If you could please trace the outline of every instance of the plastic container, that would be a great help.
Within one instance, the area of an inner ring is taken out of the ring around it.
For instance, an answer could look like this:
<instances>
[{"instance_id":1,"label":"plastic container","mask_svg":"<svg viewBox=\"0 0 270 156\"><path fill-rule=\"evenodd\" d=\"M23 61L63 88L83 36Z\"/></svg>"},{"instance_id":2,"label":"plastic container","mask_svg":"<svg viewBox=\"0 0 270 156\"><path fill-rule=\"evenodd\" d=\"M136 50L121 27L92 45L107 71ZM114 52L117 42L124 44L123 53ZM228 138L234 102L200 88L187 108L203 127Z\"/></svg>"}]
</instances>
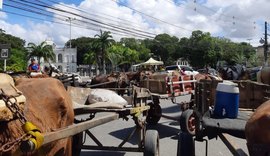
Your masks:
<instances>
[{"instance_id":1,"label":"plastic container","mask_svg":"<svg viewBox=\"0 0 270 156\"><path fill-rule=\"evenodd\" d=\"M227 118L237 118L238 114L239 100L239 89L236 83L234 83L229 81L225 81L222 83L218 83L216 90L216 97L214 110L214 114L216 117Z\"/></svg>"}]
</instances>

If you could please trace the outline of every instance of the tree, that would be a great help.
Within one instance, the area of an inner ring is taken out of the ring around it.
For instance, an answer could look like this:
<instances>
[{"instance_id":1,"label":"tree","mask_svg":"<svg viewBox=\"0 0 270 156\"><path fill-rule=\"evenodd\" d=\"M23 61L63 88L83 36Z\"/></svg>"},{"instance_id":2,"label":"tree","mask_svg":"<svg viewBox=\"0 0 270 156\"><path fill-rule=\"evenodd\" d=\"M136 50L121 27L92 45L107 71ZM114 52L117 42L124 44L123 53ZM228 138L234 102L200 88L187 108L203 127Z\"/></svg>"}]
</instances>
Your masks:
<instances>
[{"instance_id":1,"label":"tree","mask_svg":"<svg viewBox=\"0 0 270 156\"><path fill-rule=\"evenodd\" d=\"M84 56L85 54L90 52L90 51L94 52L93 49L93 48L92 44L95 39L94 38L86 37L79 37L81 38L73 39L71 43L72 43L72 47L76 47L77 49L77 64L80 65L78 64L83 64L84 62ZM65 44L68 45L68 42Z\"/></svg>"},{"instance_id":2,"label":"tree","mask_svg":"<svg viewBox=\"0 0 270 156\"><path fill-rule=\"evenodd\" d=\"M37 45L33 43L29 43L28 46L28 47L30 51L29 56L28 54L28 58L30 58L36 56L39 64L40 64L40 59L43 58L45 62L49 62L49 60L53 60L54 62L55 58L55 55L53 51L52 46L47 44L44 40L41 44Z\"/></svg>"},{"instance_id":3,"label":"tree","mask_svg":"<svg viewBox=\"0 0 270 156\"><path fill-rule=\"evenodd\" d=\"M117 65L124 70L126 70L133 64L138 62L139 60L139 53L135 50L129 48L119 43L119 44L112 45L108 50L108 59L111 61L112 65L114 61L115 65Z\"/></svg>"},{"instance_id":4,"label":"tree","mask_svg":"<svg viewBox=\"0 0 270 156\"><path fill-rule=\"evenodd\" d=\"M155 56L159 58L165 62L165 64L170 65L168 64L174 63L170 61L170 62L167 60L172 60L172 57L175 61L179 58L174 58L176 55L176 49L179 39L177 37L173 36L171 37L170 35L166 34L158 34L153 41L153 44L151 48L150 46L151 51L154 55Z\"/></svg>"},{"instance_id":5,"label":"tree","mask_svg":"<svg viewBox=\"0 0 270 156\"><path fill-rule=\"evenodd\" d=\"M12 48L11 50L11 54L10 57L7 62L8 62L7 67L6 66L7 71L25 71L27 66L27 57L26 50L22 51L22 50Z\"/></svg>"},{"instance_id":6,"label":"tree","mask_svg":"<svg viewBox=\"0 0 270 156\"><path fill-rule=\"evenodd\" d=\"M100 30L100 34L96 34L95 37L97 37L95 41L94 39L94 45L99 51L99 57L101 58L100 60L104 75L106 72L105 67L106 61L105 63L106 55L106 49L112 45L112 41L113 42L115 41L113 40L111 35L109 34L112 34L108 31L104 31Z\"/></svg>"},{"instance_id":7,"label":"tree","mask_svg":"<svg viewBox=\"0 0 270 156\"><path fill-rule=\"evenodd\" d=\"M6 69L10 71L19 71L26 70L27 64L27 52L24 46L25 45L25 41L23 39L13 36L9 34L5 34L5 31L2 29L0 29L0 44L8 44L11 46L10 53L10 57L7 61L7 64ZM0 61L0 70L3 70L3 61Z\"/></svg>"},{"instance_id":8,"label":"tree","mask_svg":"<svg viewBox=\"0 0 270 156\"><path fill-rule=\"evenodd\" d=\"M91 51L87 52L89 53L85 53L83 59L84 57L84 59L83 63L88 64L91 70L91 66L94 65L95 65L96 73L97 76L97 56L95 52Z\"/></svg>"}]
</instances>

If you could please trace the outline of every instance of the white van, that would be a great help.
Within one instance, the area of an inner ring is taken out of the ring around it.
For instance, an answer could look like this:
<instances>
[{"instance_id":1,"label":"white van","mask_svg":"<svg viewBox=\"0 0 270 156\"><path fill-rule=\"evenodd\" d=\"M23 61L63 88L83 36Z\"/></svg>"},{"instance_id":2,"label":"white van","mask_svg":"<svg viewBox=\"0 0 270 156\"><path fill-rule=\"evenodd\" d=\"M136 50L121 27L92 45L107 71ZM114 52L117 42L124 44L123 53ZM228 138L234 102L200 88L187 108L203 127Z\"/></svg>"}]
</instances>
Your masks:
<instances>
[{"instance_id":1,"label":"white van","mask_svg":"<svg viewBox=\"0 0 270 156\"><path fill-rule=\"evenodd\" d=\"M166 66L166 71L171 72L176 70L180 71L181 70L187 75L195 75L199 73L199 72L194 70L193 68L192 70L192 67L184 65L173 65L169 66Z\"/></svg>"}]
</instances>

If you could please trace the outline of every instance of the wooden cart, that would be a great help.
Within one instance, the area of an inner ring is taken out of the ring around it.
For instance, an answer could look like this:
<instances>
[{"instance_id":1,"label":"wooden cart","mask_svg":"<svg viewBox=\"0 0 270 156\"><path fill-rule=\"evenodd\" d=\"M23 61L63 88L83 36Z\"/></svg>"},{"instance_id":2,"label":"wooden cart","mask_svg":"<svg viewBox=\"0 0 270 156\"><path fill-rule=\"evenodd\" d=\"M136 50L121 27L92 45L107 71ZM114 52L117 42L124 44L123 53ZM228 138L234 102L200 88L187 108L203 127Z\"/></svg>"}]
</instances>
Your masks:
<instances>
[{"instance_id":1,"label":"wooden cart","mask_svg":"<svg viewBox=\"0 0 270 156\"><path fill-rule=\"evenodd\" d=\"M85 120L76 120L76 124L84 124L85 122L89 122L93 121L98 122L107 121L111 119L120 119L118 118L128 119L128 116L131 116L135 124L133 131L129 134L126 137L119 145L115 146L105 146L98 140L98 136L94 136L90 129L86 129L82 130L77 134L73 138L73 149L75 149L73 155L79 155L81 149L96 150L124 151L143 152L147 156L159 156L159 136L157 130L146 130L146 124L145 120L150 106L147 105L147 101L151 95L148 89L133 86L132 92L132 96L125 98L129 99L129 105L126 107L120 109L100 108L95 107L95 108L86 105L82 105L74 109L76 116L80 115L85 114L89 115L89 118ZM124 147L125 143L130 140L132 136L137 133L139 137L138 142L138 147ZM97 145L84 145L84 138L86 135L90 137ZM107 117L109 118L105 117L95 119L96 113L103 113L106 112L111 114ZM87 98L85 94L86 92L80 92L83 94L79 95L83 98ZM80 88L80 90L90 89L88 88ZM78 94L76 94L77 98L78 100Z\"/></svg>"},{"instance_id":2,"label":"wooden cart","mask_svg":"<svg viewBox=\"0 0 270 156\"><path fill-rule=\"evenodd\" d=\"M162 114L162 110L160 105L160 99L165 99L170 100L173 102L172 103L180 105L181 109L184 110L188 109L193 107L193 102L192 100L194 96L193 96L195 92L195 85L196 81L193 75L184 75L180 76L174 75L166 76L168 75L164 75L157 78L156 78L144 80L140 82L140 86L149 89L151 93L152 97L152 101L149 103L150 107L149 113L147 117L147 123L152 124L157 124L161 117L162 117L174 120L179 121L179 118L176 118ZM177 101L177 97L180 96L184 96L186 95L190 95L192 96L190 101L181 102Z\"/></svg>"},{"instance_id":3,"label":"wooden cart","mask_svg":"<svg viewBox=\"0 0 270 156\"><path fill-rule=\"evenodd\" d=\"M179 138L178 149L178 155L180 156L194 155L195 153L194 143L193 139L197 141L206 141L206 156L207 154L207 141L203 138L207 136L210 139L218 137L222 140L232 153L234 155L238 155L240 156L247 155L243 150L232 142L228 134L236 137L245 139L245 135L244 132L246 123L250 116L258 106L269 99L270 95L269 91L270 87L269 85L259 83L251 81L233 81L238 84L239 90L239 106L238 117L235 119L221 119L213 118L211 109L214 106L217 84L222 81L212 81L204 80L196 84L195 95L195 101L193 109L188 109L183 112L180 118L180 122L181 130Z\"/></svg>"},{"instance_id":4,"label":"wooden cart","mask_svg":"<svg viewBox=\"0 0 270 156\"><path fill-rule=\"evenodd\" d=\"M120 109L101 108L97 107L91 107L82 103L79 106L73 103L81 102L82 99L87 99L88 94L85 90L90 88L82 88L74 87L68 86L68 92L72 95L72 88L77 90L76 91L76 99L72 99L74 108L75 115L74 124L60 129L52 132L44 133L44 141L42 145L50 143L54 141L69 137L73 137L73 143L72 150L74 156L80 155L81 149L96 150L130 151L137 152L143 152L145 156L159 156L159 136L157 130L146 130L146 124L145 120L147 115L147 113L150 108L147 104L147 100L151 95L148 89L136 87L133 88L133 94L130 98L131 100L128 106ZM135 123L134 130L117 146L105 146L98 140L98 136L94 136L91 132L91 128L122 118L127 120L130 115ZM124 145L136 132L139 134L138 147L124 147ZM84 145L84 138L86 134L97 144L95 146ZM82 120L78 120L79 115L88 115L89 117ZM27 144L22 147L25 152L30 148L31 144ZM103 116L95 117L99 113L103 113ZM79 101L75 101L79 99ZM77 91L80 90L78 93Z\"/></svg>"}]
</instances>

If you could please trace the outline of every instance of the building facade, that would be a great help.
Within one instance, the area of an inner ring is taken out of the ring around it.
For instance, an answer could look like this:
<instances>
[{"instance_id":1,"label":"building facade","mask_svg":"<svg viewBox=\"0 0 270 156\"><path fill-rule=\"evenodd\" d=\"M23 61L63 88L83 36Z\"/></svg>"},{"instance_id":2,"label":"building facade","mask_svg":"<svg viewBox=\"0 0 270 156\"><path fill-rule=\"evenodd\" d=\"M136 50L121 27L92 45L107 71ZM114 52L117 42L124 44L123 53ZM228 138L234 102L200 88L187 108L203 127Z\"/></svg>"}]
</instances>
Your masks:
<instances>
[{"instance_id":1,"label":"building facade","mask_svg":"<svg viewBox=\"0 0 270 156\"><path fill-rule=\"evenodd\" d=\"M258 60L256 60L260 63L258 64L262 66L264 65L265 56L264 55L264 46L258 46L256 49L256 54L258 58ZM269 58L270 53L269 55L269 49L267 53L268 57L267 55L267 61L268 65L270 65Z\"/></svg>"},{"instance_id":2,"label":"building facade","mask_svg":"<svg viewBox=\"0 0 270 156\"><path fill-rule=\"evenodd\" d=\"M52 62L53 64L57 66L60 71L66 73L72 73L77 72L77 48L69 48L65 47L63 48L54 48L53 50L55 54L56 58L56 62Z\"/></svg>"}]
</instances>

